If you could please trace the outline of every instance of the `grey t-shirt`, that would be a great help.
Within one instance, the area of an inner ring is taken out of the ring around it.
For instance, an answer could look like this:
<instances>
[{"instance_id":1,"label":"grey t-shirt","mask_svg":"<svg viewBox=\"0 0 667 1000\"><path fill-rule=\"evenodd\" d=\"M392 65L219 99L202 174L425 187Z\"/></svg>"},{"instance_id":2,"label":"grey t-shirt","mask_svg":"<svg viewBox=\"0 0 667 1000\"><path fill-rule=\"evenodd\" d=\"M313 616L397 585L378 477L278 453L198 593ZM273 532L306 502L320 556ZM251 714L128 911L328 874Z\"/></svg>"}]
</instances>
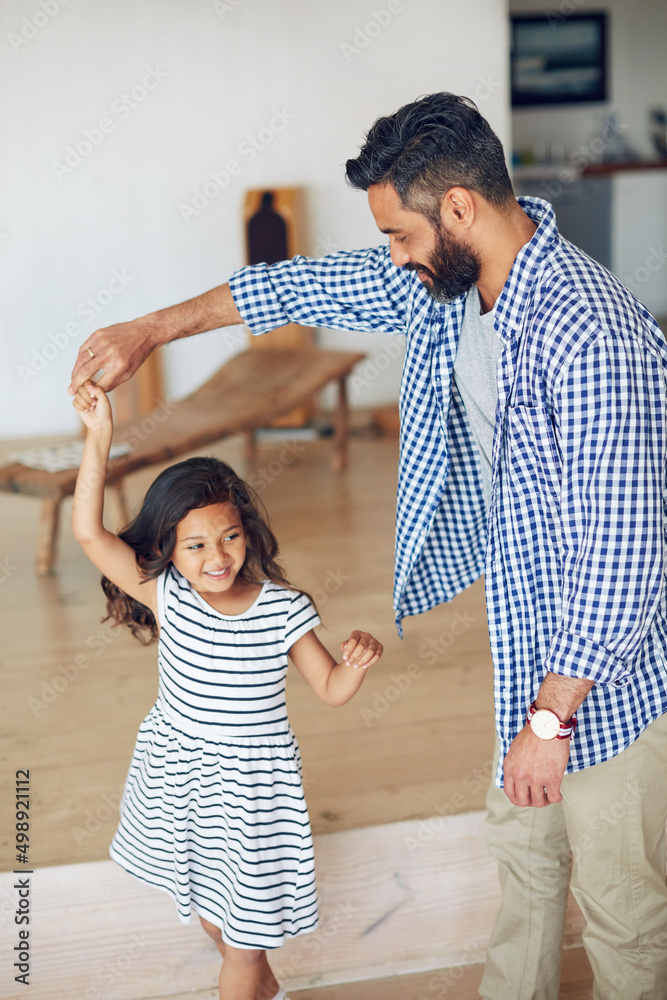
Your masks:
<instances>
[{"instance_id":1,"label":"grey t-shirt","mask_svg":"<svg viewBox=\"0 0 667 1000\"><path fill-rule=\"evenodd\" d=\"M491 498L491 477L493 437L497 399L496 368L503 344L494 329L493 311L482 314L477 286L473 285L467 297L458 347L453 370L455 383L462 398L465 408L480 455L483 491L488 509Z\"/></svg>"}]
</instances>

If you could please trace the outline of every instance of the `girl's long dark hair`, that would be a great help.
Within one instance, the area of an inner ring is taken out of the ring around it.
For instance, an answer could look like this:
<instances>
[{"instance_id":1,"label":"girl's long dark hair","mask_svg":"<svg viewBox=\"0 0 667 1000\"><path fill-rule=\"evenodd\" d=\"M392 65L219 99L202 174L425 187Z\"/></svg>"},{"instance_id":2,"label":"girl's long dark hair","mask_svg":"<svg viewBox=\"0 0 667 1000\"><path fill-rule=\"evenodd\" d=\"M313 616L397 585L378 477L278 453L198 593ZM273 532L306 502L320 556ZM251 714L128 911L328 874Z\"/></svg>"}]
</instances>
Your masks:
<instances>
[{"instance_id":1,"label":"girl's long dark hair","mask_svg":"<svg viewBox=\"0 0 667 1000\"><path fill-rule=\"evenodd\" d=\"M245 582L258 583L266 579L293 590L297 590L285 577L281 566L276 561L278 543L269 525L268 515L257 493L238 476L227 463L211 457L195 457L167 468L155 480L147 492L140 510L131 522L119 535L136 553L138 567L145 581L157 578L168 566L175 548L177 524L192 510L218 503L230 502L239 513L245 534L247 548L245 561L238 575ZM158 637L158 626L150 609L122 591L104 576L101 583L107 598L107 618L129 627L134 636L146 645Z\"/></svg>"}]
</instances>

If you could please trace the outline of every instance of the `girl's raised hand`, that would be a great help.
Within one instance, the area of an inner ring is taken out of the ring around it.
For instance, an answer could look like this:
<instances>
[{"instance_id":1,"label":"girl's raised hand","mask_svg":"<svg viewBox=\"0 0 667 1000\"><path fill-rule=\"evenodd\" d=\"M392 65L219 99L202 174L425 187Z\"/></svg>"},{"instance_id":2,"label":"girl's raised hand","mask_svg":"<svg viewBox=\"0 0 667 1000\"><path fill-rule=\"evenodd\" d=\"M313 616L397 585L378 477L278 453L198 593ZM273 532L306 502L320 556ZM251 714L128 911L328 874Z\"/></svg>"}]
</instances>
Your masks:
<instances>
[{"instance_id":1,"label":"girl's raised hand","mask_svg":"<svg viewBox=\"0 0 667 1000\"><path fill-rule=\"evenodd\" d=\"M112 429L112 416L111 405L105 392L102 388L91 381L87 381L80 388L74 397L73 404L85 426L90 429L100 429L105 428Z\"/></svg>"},{"instance_id":2,"label":"girl's raised hand","mask_svg":"<svg viewBox=\"0 0 667 1000\"><path fill-rule=\"evenodd\" d=\"M366 669L378 661L383 652L383 645L370 634L355 629L346 641L340 643L343 650L343 661L356 669Z\"/></svg>"}]
</instances>

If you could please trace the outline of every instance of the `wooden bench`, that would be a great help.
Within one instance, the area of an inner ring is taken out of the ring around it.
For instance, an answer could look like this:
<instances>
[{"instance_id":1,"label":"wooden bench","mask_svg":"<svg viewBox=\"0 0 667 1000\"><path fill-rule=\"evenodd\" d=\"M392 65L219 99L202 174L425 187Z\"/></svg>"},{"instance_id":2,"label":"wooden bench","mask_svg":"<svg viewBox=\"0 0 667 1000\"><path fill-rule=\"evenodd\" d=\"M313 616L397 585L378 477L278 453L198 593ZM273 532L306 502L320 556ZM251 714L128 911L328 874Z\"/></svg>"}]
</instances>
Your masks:
<instances>
[{"instance_id":1,"label":"wooden bench","mask_svg":"<svg viewBox=\"0 0 667 1000\"><path fill-rule=\"evenodd\" d=\"M125 516L123 481L125 476L137 470L172 459L228 436L244 433L248 434L249 454L254 455L254 432L308 400L332 381L339 385L333 444L332 469L340 472L347 464L348 417L346 380L353 367L365 357L363 353L320 350L316 348L247 350L230 359L205 384L183 400L165 405L134 425L120 425L115 428L114 442L133 445L130 453L110 463L106 483L116 489ZM36 553L36 566L39 576L50 573L54 569L60 507L63 499L73 494L78 469L48 472L13 463L0 468L0 490L42 498L42 507Z\"/></svg>"}]
</instances>

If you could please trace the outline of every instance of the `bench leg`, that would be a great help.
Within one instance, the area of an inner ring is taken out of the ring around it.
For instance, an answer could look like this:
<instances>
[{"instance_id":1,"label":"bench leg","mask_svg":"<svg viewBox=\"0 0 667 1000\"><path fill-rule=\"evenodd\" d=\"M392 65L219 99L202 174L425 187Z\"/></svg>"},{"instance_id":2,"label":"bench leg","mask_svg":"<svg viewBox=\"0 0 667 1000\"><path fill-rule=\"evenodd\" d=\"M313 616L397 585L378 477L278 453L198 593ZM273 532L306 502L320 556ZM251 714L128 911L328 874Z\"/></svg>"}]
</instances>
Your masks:
<instances>
[{"instance_id":1,"label":"bench leg","mask_svg":"<svg viewBox=\"0 0 667 1000\"><path fill-rule=\"evenodd\" d=\"M257 459L257 444L254 430L250 430L245 433L245 458L247 462L255 462Z\"/></svg>"},{"instance_id":2,"label":"bench leg","mask_svg":"<svg viewBox=\"0 0 667 1000\"><path fill-rule=\"evenodd\" d=\"M43 499L41 506L40 517L36 553L36 571L39 576L44 576L53 572L55 562L59 520L60 500Z\"/></svg>"},{"instance_id":3,"label":"bench leg","mask_svg":"<svg viewBox=\"0 0 667 1000\"><path fill-rule=\"evenodd\" d=\"M346 376L341 376L338 380L338 405L335 420L334 451L331 462L332 471L338 473L345 469L348 463L348 447L349 415Z\"/></svg>"}]
</instances>

